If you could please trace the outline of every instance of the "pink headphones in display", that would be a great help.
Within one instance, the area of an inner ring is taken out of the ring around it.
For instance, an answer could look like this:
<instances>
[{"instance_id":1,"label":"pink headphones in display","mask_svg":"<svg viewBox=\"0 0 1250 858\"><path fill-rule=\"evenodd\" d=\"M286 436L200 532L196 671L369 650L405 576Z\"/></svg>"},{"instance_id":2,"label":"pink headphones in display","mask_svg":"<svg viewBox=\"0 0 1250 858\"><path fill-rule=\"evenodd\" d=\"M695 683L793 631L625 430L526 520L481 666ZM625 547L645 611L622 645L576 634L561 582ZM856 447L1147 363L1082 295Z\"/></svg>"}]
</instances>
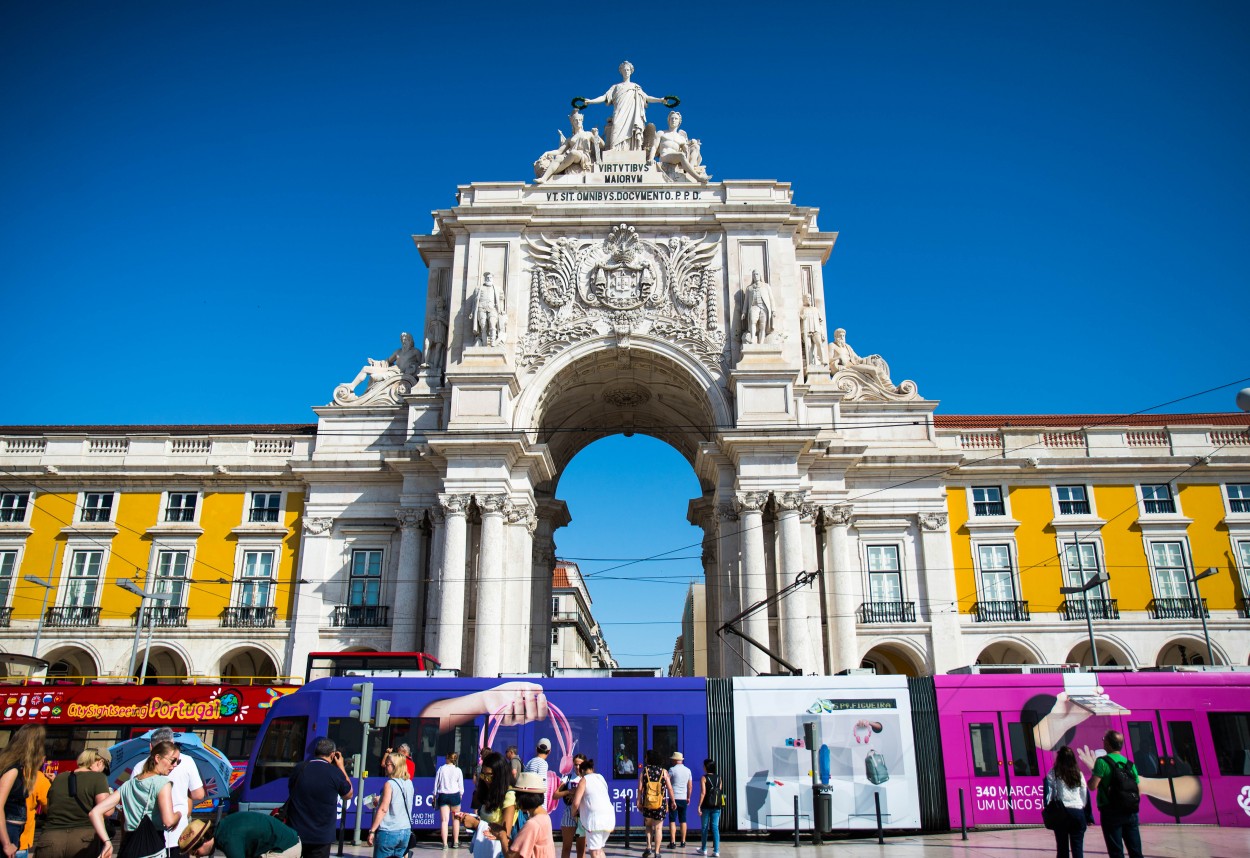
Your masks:
<instances>
[{"instance_id":1,"label":"pink headphones in display","mask_svg":"<svg viewBox=\"0 0 1250 858\"><path fill-rule=\"evenodd\" d=\"M554 794L559 787L563 777L573 772L573 753L575 744L567 718L556 705L548 701L547 706L549 718L555 730L556 739L561 755L557 766L549 768L547 776L546 805L549 813L558 806L559 801ZM479 748L485 749L491 746L501 725L501 714L512 705L506 704L490 716L484 724L480 735Z\"/></svg>"}]
</instances>

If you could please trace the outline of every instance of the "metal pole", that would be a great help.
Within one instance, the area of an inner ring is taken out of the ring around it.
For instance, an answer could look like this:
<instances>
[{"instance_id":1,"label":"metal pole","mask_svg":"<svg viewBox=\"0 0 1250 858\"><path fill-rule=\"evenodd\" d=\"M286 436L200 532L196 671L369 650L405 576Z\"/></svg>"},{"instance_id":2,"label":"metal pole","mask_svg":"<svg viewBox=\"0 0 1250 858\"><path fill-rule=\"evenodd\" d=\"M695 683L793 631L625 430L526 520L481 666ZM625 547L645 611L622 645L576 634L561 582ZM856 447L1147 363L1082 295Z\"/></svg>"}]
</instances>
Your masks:
<instances>
[{"instance_id":1,"label":"metal pole","mask_svg":"<svg viewBox=\"0 0 1250 858\"><path fill-rule=\"evenodd\" d=\"M880 791L874 791L874 798L877 827L878 840L879 844L884 844L883 827L882 822L880 800Z\"/></svg>"},{"instance_id":2,"label":"metal pole","mask_svg":"<svg viewBox=\"0 0 1250 858\"><path fill-rule=\"evenodd\" d=\"M40 645L42 632L49 594L51 588L50 584L44 588L44 592L41 610L37 627L37 631L32 650L32 656L37 658Z\"/></svg>"},{"instance_id":3,"label":"metal pole","mask_svg":"<svg viewBox=\"0 0 1250 858\"><path fill-rule=\"evenodd\" d=\"M134 639L132 646L132 651L127 672L127 680L128 682L135 677L135 670L137 659L137 652L143 627L142 622L143 617L142 612L144 598L142 597L136 618Z\"/></svg>"},{"instance_id":4,"label":"metal pole","mask_svg":"<svg viewBox=\"0 0 1250 858\"><path fill-rule=\"evenodd\" d=\"M1206 617L1206 611L1200 593L1200 589L1196 579L1194 582L1194 588L1197 595L1196 602L1196 609L1201 619L1205 644L1207 651L1207 664L1212 666L1215 662L1213 651L1211 645Z\"/></svg>"},{"instance_id":5,"label":"metal pole","mask_svg":"<svg viewBox=\"0 0 1250 858\"><path fill-rule=\"evenodd\" d=\"M147 671L149 662L150 649L152 644L154 624L154 606L149 606L147 618L148 632L139 684L142 685L146 682ZM140 610L142 616L144 599L141 599Z\"/></svg>"},{"instance_id":6,"label":"metal pole","mask_svg":"<svg viewBox=\"0 0 1250 858\"><path fill-rule=\"evenodd\" d=\"M356 807L353 838L353 845L360 846L361 822L364 805L364 789L365 777L367 772L366 767L367 750L369 741L370 725L366 720L362 724L362 741L359 772L357 780L356 796ZM362 713L362 717L371 717L371 713Z\"/></svg>"},{"instance_id":7,"label":"metal pole","mask_svg":"<svg viewBox=\"0 0 1250 858\"><path fill-rule=\"evenodd\" d=\"M793 845L796 849L800 847L799 810L799 798L796 794L793 801L794 813L794 841Z\"/></svg>"},{"instance_id":8,"label":"metal pole","mask_svg":"<svg viewBox=\"0 0 1250 858\"><path fill-rule=\"evenodd\" d=\"M959 787L959 803L960 821L961 839L965 841L968 839L964 798L964 789Z\"/></svg>"},{"instance_id":9,"label":"metal pole","mask_svg":"<svg viewBox=\"0 0 1250 858\"><path fill-rule=\"evenodd\" d=\"M1087 623L1087 628L1091 649L1092 666L1096 669L1099 665L1095 639L1092 627L1092 618L1089 607L1087 582L1085 579L1083 561L1080 549L1079 535L1075 530L1073 533L1079 573L1082 580L1082 586L1086 586L1082 593L1082 601ZM1097 569L1094 574L1097 575Z\"/></svg>"}]
</instances>

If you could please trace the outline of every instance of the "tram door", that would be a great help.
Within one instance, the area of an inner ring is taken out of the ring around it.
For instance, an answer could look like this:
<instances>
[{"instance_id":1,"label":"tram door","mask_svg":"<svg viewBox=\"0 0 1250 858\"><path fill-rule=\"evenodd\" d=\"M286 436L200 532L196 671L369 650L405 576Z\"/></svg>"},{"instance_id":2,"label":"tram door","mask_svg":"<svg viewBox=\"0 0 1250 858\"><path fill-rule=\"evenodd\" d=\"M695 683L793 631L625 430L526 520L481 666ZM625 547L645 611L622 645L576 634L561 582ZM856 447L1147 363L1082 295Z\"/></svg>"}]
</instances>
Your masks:
<instances>
[{"instance_id":1,"label":"tram door","mask_svg":"<svg viewBox=\"0 0 1250 858\"><path fill-rule=\"evenodd\" d=\"M1132 759L1142 780L1141 789L1143 805L1151 804L1178 823L1218 824L1214 801L1202 801L1203 793L1211 789L1206 765L1200 753L1191 710L1160 710L1155 713L1135 713L1155 716L1152 720L1129 720L1127 740Z\"/></svg>"},{"instance_id":2,"label":"tram door","mask_svg":"<svg viewBox=\"0 0 1250 858\"><path fill-rule=\"evenodd\" d=\"M653 750L658 754L661 766L668 769L672 752L683 751L681 743L683 739L679 717L675 715L633 715L629 716L611 716L608 720L612 753L611 773L607 777L611 794L619 810L622 802L633 807L640 769L645 764L647 752Z\"/></svg>"},{"instance_id":3,"label":"tram door","mask_svg":"<svg viewBox=\"0 0 1250 858\"><path fill-rule=\"evenodd\" d=\"M1039 776L1039 762L1031 726L1020 721L1019 717L997 712L970 712L964 714L964 730L967 743L971 794L968 798L971 820L976 824L1003 824L1032 823L1040 821L1041 801L1041 780Z\"/></svg>"}]
</instances>

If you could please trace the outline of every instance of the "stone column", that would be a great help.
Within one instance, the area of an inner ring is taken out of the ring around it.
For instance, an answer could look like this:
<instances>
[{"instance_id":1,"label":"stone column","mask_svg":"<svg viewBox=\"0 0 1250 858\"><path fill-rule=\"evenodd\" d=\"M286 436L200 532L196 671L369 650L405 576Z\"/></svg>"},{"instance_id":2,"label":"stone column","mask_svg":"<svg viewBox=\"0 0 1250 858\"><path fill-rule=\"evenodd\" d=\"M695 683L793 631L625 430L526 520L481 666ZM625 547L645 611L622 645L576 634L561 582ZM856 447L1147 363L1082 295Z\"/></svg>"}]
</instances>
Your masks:
<instances>
[{"instance_id":1,"label":"stone column","mask_svg":"<svg viewBox=\"0 0 1250 858\"><path fill-rule=\"evenodd\" d=\"M533 506L524 504L509 505L506 511L508 556L506 567L506 615L510 618L505 630L503 671L519 673L530 671L530 659L533 619L536 615L534 600L533 530L536 522Z\"/></svg>"},{"instance_id":2,"label":"stone column","mask_svg":"<svg viewBox=\"0 0 1250 858\"><path fill-rule=\"evenodd\" d=\"M931 625L932 672L944 673L953 668L968 664L964 654L952 549L949 537L947 513L919 513L921 568L921 599Z\"/></svg>"},{"instance_id":3,"label":"stone column","mask_svg":"<svg viewBox=\"0 0 1250 858\"><path fill-rule=\"evenodd\" d=\"M438 574L439 586L439 626L434 654L444 669L463 669L465 599L467 571L467 522L466 515L471 496L466 494L444 494L439 497L446 519L443 535L442 556Z\"/></svg>"},{"instance_id":4,"label":"stone column","mask_svg":"<svg viewBox=\"0 0 1250 858\"><path fill-rule=\"evenodd\" d=\"M502 636L514 615L515 608L505 615L505 596L504 557L506 549L504 527L505 506L509 499L505 494L477 495L477 500L482 519L478 569L477 605L473 675L480 677L496 677L502 668Z\"/></svg>"},{"instance_id":5,"label":"stone column","mask_svg":"<svg viewBox=\"0 0 1250 858\"><path fill-rule=\"evenodd\" d=\"M823 624L823 603L820 596L827 584L826 577L819 555L815 522L818 511L817 507L810 503L804 503L800 510L800 517L803 548L804 567L808 572L819 571L823 574L813 584L808 597L809 616L808 625L808 643L817 673L828 674L828 664L825 655Z\"/></svg>"},{"instance_id":6,"label":"stone column","mask_svg":"<svg viewBox=\"0 0 1250 858\"><path fill-rule=\"evenodd\" d=\"M745 664L737 654L742 648L735 643L731 648L731 641L718 633L720 626L741 611L739 587L739 518L733 503L721 503L716 506L718 566L717 570L720 580L721 618L716 628L711 630L709 637L709 649L715 647L719 654L721 672L718 676L727 677L745 674Z\"/></svg>"},{"instance_id":7,"label":"stone column","mask_svg":"<svg viewBox=\"0 0 1250 858\"><path fill-rule=\"evenodd\" d=\"M809 617L813 613L810 606L812 585L808 585L791 592L778 602L779 637L782 643L782 656L806 675L815 672L815 661L809 639ZM804 492L782 492L774 495L777 509L777 529L779 548L778 590L793 583L804 569L802 527L800 519L804 496Z\"/></svg>"},{"instance_id":8,"label":"stone column","mask_svg":"<svg viewBox=\"0 0 1250 858\"><path fill-rule=\"evenodd\" d=\"M691 675L719 676L721 672L719 647L717 643L716 631L724 621L720 616L721 603L719 565L716 557L715 530L715 518L709 514L701 517L701 525L704 529L701 562L704 573L704 621L701 628L692 625L692 650L695 654L695 666L698 662L698 650L702 647L704 654L704 675L692 669Z\"/></svg>"},{"instance_id":9,"label":"stone column","mask_svg":"<svg viewBox=\"0 0 1250 858\"><path fill-rule=\"evenodd\" d=\"M292 604L292 614L288 619L291 629L285 654L285 663L279 671L286 675L303 675L307 662L307 653L319 650L319 633L328 600L325 596L328 556L333 519L313 516L303 518L298 570L294 576L295 597Z\"/></svg>"},{"instance_id":10,"label":"stone column","mask_svg":"<svg viewBox=\"0 0 1250 858\"><path fill-rule=\"evenodd\" d=\"M840 504L824 508L828 558L826 563L827 597L826 613L829 618L827 645L830 655L830 671L835 674L843 670L857 668L860 664L857 636L857 613L859 606L861 585L858 572L849 562L849 540L848 529L852 513L851 504Z\"/></svg>"},{"instance_id":11,"label":"stone column","mask_svg":"<svg viewBox=\"0 0 1250 858\"><path fill-rule=\"evenodd\" d=\"M742 560L740 591L744 607L749 606L767 597L766 567L763 522L763 509L768 500L769 492L746 492L737 494L736 500L739 519L739 534L741 542ZM767 610L761 609L741 621L741 629L745 634L766 646L770 643ZM750 674L771 672L771 661L766 654L757 647L740 640Z\"/></svg>"},{"instance_id":12,"label":"stone column","mask_svg":"<svg viewBox=\"0 0 1250 858\"><path fill-rule=\"evenodd\" d=\"M391 606L392 618L391 648L395 651L410 651L419 648L418 625L423 614L421 602L422 595L420 565L421 553L421 527L424 511L414 507L399 507L396 517L401 529L397 574Z\"/></svg>"},{"instance_id":13,"label":"stone column","mask_svg":"<svg viewBox=\"0 0 1250 858\"><path fill-rule=\"evenodd\" d=\"M441 601L442 585L440 572L445 542L445 527L446 515L441 504L430 508L429 513L431 525L430 538L429 566L426 570L427 586L424 638L425 643L424 652L436 655L438 651L439 632L441 624Z\"/></svg>"}]
</instances>

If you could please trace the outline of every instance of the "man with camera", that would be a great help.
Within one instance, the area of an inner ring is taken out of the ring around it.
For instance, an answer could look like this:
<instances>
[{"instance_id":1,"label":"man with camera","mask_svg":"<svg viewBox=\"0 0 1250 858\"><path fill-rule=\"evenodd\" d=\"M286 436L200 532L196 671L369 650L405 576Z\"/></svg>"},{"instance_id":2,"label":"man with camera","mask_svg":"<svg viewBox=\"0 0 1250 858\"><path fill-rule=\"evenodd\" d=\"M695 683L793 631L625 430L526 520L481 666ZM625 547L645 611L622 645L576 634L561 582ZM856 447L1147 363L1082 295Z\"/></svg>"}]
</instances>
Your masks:
<instances>
[{"instance_id":1,"label":"man with camera","mask_svg":"<svg viewBox=\"0 0 1250 858\"><path fill-rule=\"evenodd\" d=\"M296 831L302 844L303 858L327 858L335 840L338 802L341 797L345 801L352 796L353 790L345 769L343 757L332 740L323 736L314 743L313 758L297 766L289 778L288 825Z\"/></svg>"}]
</instances>

